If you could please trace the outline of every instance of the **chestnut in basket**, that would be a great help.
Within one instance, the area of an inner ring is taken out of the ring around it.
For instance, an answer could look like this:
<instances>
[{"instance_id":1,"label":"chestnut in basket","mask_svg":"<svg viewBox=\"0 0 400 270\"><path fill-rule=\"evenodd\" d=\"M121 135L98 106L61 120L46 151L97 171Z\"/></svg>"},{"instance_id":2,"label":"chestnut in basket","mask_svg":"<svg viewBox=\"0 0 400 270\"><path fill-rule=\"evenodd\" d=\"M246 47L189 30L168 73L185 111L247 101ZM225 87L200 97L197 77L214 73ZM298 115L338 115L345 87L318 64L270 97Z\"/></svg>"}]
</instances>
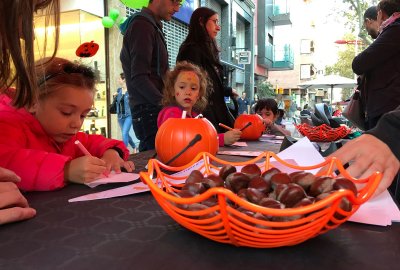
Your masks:
<instances>
[{"instance_id":1,"label":"chestnut in basket","mask_svg":"<svg viewBox=\"0 0 400 270\"><path fill-rule=\"evenodd\" d=\"M261 175L261 169L257 166L259 165L253 164L246 164L241 170L241 172L249 176L251 180L253 178Z\"/></svg>"},{"instance_id":2,"label":"chestnut in basket","mask_svg":"<svg viewBox=\"0 0 400 270\"><path fill-rule=\"evenodd\" d=\"M288 184L292 182L292 181L289 175L285 173L275 173L271 178L271 184L273 189L275 189L276 186L280 184Z\"/></svg>"},{"instance_id":3,"label":"chestnut in basket","mask_svg":"<svg viewBox=\"0 0 400 270\"><path fill-rule=\"evenodd\" d=\"M219 187L224 187L224 181L219 175L211 174L201 180L201 182L205 185L208 190L208 188Z\"/></svg>"},{"instance_id":4,"label":"chestnut in basket","mask_svg":"<svg viewBox=\"0 0 400 270\"><path fill-rule=\"evenodd\" d=\"M351 190L354 194L356 197L357 193L357 189L355 185L351 180L341 177L340 178L336 178L334 184L333 183L333 188L334 190L345 189Z\"/></svg>"},{"instance_id":5,"label":"chestnut in basket","mask_svg":"<svg viewBox=\"0 0 400 270\"><path fill-rule=\"evenodd\" d=\"M200 182L195 182L197 183L189 183L185 184L182 188L182 191L188 190L191 193L197 195L202 193L206 191L206 188L204 184Z\"/></svg>"},{"instance_id":6,"label":"chestnut in basket","mask_svg":"<svg viewBox=\"0 0 400 270\"><path fill-rule=\"evenodd\" d=\"M201 181L204 177L202 173L198 170L193 170L189 175L187 178L185 182L186 184L188 183L192 183L201 182Z\"/></svg>"},{"instance_id":7,"label":"chestnut in basket","mask_svg":"<svg viewBox=\"0 0 400 270\"><path fill-rule=\"evenodd\" d=\"M248 200L249 201L253 203L257 204L262 200L260 199L266 198L266 195L264 193L257 189L253 188L247 188L246 191L246 196Z\"/></svg>"},{"instance_id":8,"label":"chestnut in basket","mask_svg":"<svg viewBox=\"0 0 400 270\"><path fill-rule=\"evenodd\" d=\"M287 207L290 208L297 204L299 201L306 197L306 193L302 187L294 183L289 183L291 184L288 184L286 189L285 189L281 192L280 193L277 199Z\"/></svg>"},{"instance_id":9,"label":"chestnut in basket","mask_svg":"<svg viewBox=\"0 0 400 270\"><path fill-rule=\"evenodd\" d=\"M236 193L241 189L243 188L247 188L250 181L250 180L249 176L243 173L240 172L236 172L229 175L228 176L225 181L225 183L226 187Z\"/></svg>"},{"instance_id":10,"label":"chestnut in basket","mask_svg":"<svg viewBox=\"0 0 400 270\"><path fill-rule=\"evenodd\" d=\"M228 164L226 165L225 165L221 168L219 172L219 176L224 180L226 180L227 176L233 173L237 172L236 167L233 166L229 164Z\"/></svg>"},{"instance_id":11,"label":"chestnut in basket","mask_svg":"<svg viewBox=\"0 0 400 270\"><path fill-rule=\"evenodd\" d=\"M254 188L266 194L271 191L271 186L270 182L265 181L261 176L259 176L254 178L249 182L248 187L250 188Z\"/></svg>"},{"instance_id":12,"label":"chestnut in basket","mask_svg":"<svg viewBox=\"0 0 400 270\"><path fill-rule=\"evenodd\" d=\"M289 176L291 177L293 183L295 183L299 185L307 192L308 192L311 185L315 182L316 178L314 175L308 172L304 172L300 171L299 172L295 172L290 174Z\"/></svg>"},{"instance_id":13,"label":"chestnut in basket","mask_svg":"<svg viewBox=\"0 0 400 270\"><path fill-rule=\"evenodd\" d=\"M271 168L263 173L262 173L261 177L262 176L266 182L270 182L272 176L276 174L282 172L278 169L273 167L274 168Z\"/></svg>"},{"instance_id":14,"label":"chestnut in basket","mask_svg":"<svg viewBox=\"0 0 400 270\"><path fill-rule=\"evenodd\" d=\"M329 192L333 190L334 179L330 177L318 177L310 187L309 191L309 195L312 196L316 197L321 194Z\"/></svg>"}]
</instances>

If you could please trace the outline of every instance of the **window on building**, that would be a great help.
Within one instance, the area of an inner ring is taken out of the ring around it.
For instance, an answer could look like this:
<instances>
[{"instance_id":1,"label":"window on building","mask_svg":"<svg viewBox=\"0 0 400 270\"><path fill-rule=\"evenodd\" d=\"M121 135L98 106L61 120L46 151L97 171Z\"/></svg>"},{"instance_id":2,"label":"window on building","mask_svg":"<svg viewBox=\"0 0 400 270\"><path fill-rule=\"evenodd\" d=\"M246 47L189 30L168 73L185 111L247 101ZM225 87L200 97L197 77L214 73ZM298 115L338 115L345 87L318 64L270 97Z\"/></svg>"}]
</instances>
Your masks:
<instances>
[{"instance_id":1,"label":"window on building","mask_svg":"<svg viewBox=\"0 0 400 270\"><path fill-rule=\"evenodd\" d=\"M312 69L311 64L303 64L301 65L300 66L300 79L310 79L312 74L311 75L311 71Z\"/></svg>"},{"instance_id":2,"label":"window on building","mask_svg":"<svg viewBox=\"0 0 400 270\"><path fill-rule=\"evenodd\" d=\"M313 52L314 50L314 44L312 40L306 39L302 39L301 42L300 49L300 53L303 54L309 54Z\"/></svg>"}]
</instances>

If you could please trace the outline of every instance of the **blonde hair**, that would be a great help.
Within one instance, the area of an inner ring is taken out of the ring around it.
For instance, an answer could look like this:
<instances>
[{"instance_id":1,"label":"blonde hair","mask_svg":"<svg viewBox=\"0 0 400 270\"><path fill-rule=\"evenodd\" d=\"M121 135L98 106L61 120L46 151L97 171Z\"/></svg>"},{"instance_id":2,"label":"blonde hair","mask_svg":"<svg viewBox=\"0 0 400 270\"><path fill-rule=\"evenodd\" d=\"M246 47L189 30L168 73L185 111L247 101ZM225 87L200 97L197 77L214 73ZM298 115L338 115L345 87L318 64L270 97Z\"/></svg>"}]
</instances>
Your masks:
<instances>
[{"instance_id":1,"label":"blonde hair","mask_svg":"<svg viewBox=\"0 0 400 270\"><path fill-rule=\"evenodd\" d=\"M204 71L196 65L193 64L186 61L177 62L177 63L174 69L167 72L164 82L164 88L162 101L162 105L164 106L177 105L175 97L175 91L174 86L176 82L178 76L181 72L188 71L194 72L198 76L199 80L199 98L194 106L194 110L198 112L202 112L207 104L207 100L206 93L207 85L206 72Z\"/></svg>"}]
</instances>

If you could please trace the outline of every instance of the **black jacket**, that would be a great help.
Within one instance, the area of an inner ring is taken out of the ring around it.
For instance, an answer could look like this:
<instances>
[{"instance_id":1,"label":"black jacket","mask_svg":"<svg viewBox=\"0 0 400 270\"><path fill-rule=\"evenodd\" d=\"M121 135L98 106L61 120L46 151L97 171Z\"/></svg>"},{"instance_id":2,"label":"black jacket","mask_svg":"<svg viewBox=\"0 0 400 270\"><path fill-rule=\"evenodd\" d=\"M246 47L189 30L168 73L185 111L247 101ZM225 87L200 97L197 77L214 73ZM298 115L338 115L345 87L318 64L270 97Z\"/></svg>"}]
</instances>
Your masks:
<instances>
[{"instance_id":1,"label":"black jacket","mask_svg":"<svg viewBox=\"0 0 400 270\"><path fill-rule=\"evenodd\" d=\"M378 123L376 127L366 132L367 133L373 135L379 139L387 144L396 157L400 160L400 145L399 141L400 127L400 107L398 107L397 110L388 113L383 116Z\"/></svg>"},{"instance_id":2,"label":"black jacket","mask_svg":"<svg viewBox=\"0 0 400 270\"><path fill-rule=\"evenodd\" d=\"M186 60L187 61L197 65L207 72L208 76L207 98L208 104L206 108L202 113L214 126L217 129L218 133L223 133L227 131L218 125L220 123L233 127L234 123L234 118L227 108L224 97L228 97L232 95L232 88L223 86L222 70L212 64L213 62L203 49L197 44L192 43L190 44L183 44L180 48L177 58L177 62Z\"/></svg>"},{"instance_id":3,"label":"black jacket","mask_svg":"<svg viewBox=\"0 0 400 270\"><path fill-rule=\"evenodd\" d=\"M363 100L366 96L367 101L366 110L368 117L373 118L380 117L385 113L393 110L400 105L400 18L393 23L385 28L374 42L354 59L352 65L353 71L359 75L363 74L367 77L363 95Z\"/></svg>"},{"instance_id":4,"label":"black jacket","mask_svg":"<svg viewBox=\"0 0 400 270\"><path fill-rule=\"evenodd\" d=\"M162 91L164 86L163 82L163 78L168 69L168 53L166 43L163 35L161 22L152 23L145 17L141 16L137 16L131 23L124 36L122 49L120 55L122 66L126 79L127 88L129 93L131 106L142 104L147 104L160 105L162 97ZM154 19L152 12L148 8L143 8L141 12L146 12Z\"/></svg>"}]
</instances>

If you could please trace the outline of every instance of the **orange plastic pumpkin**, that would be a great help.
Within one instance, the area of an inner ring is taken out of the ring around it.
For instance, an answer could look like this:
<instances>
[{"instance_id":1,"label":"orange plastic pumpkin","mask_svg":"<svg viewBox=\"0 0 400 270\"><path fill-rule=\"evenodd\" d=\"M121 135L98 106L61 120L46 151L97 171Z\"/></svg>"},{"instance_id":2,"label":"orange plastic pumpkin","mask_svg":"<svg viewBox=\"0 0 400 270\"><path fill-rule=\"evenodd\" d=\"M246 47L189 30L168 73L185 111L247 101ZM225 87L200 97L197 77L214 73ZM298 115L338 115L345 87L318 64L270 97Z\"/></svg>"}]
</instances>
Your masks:
<instances>
[{"instance_id":1,"label":"orange plastic pumpkin","mask_svg":"<svg viewBox=\"0 0 400 270\"><path fill-rule=\"evenodd\" d=\"M169 118L160 126L156 135L155 146L158 158L165 164L175 157L180 152L188 146L190 142L200 135L201 139L195 143L185 151L176 159L168 164L168 165L177 167L185 165L194 159L199 152L207 152L213 155L217 153L219 144L216 130L212 124L205 118L196 119L190 118L183 119L179 118Z\"/></svg>"},{"instance_id":2,"label":"orange plastic pumpkin","mask_svg":"<svg viewBox=\"0 0 400 270\"><path fill-rule=\"evenodd\" d=\"M93 41L89 42L86 42L82 44L78 47L76 51L76 55L79 57L85 58L94 56L97 52L99 48L99 45Z\"/></svg>"},{"instance_id":3,"label":"orange plastic pumpkin","mask_svg":"<svg viewBox=\"0 0 400 270\"><path fill-rule=\"evenodd\" d=\"M258 140L261 136L264 130L265 130L265 126L263 122L261 117L257 114L242 114L237 117L234 124L234 128L238 129L242 129L243 128L251 121L251 125L246 128L242 131L241 139L248 140Z\"/></svg>"}]
</instances>

